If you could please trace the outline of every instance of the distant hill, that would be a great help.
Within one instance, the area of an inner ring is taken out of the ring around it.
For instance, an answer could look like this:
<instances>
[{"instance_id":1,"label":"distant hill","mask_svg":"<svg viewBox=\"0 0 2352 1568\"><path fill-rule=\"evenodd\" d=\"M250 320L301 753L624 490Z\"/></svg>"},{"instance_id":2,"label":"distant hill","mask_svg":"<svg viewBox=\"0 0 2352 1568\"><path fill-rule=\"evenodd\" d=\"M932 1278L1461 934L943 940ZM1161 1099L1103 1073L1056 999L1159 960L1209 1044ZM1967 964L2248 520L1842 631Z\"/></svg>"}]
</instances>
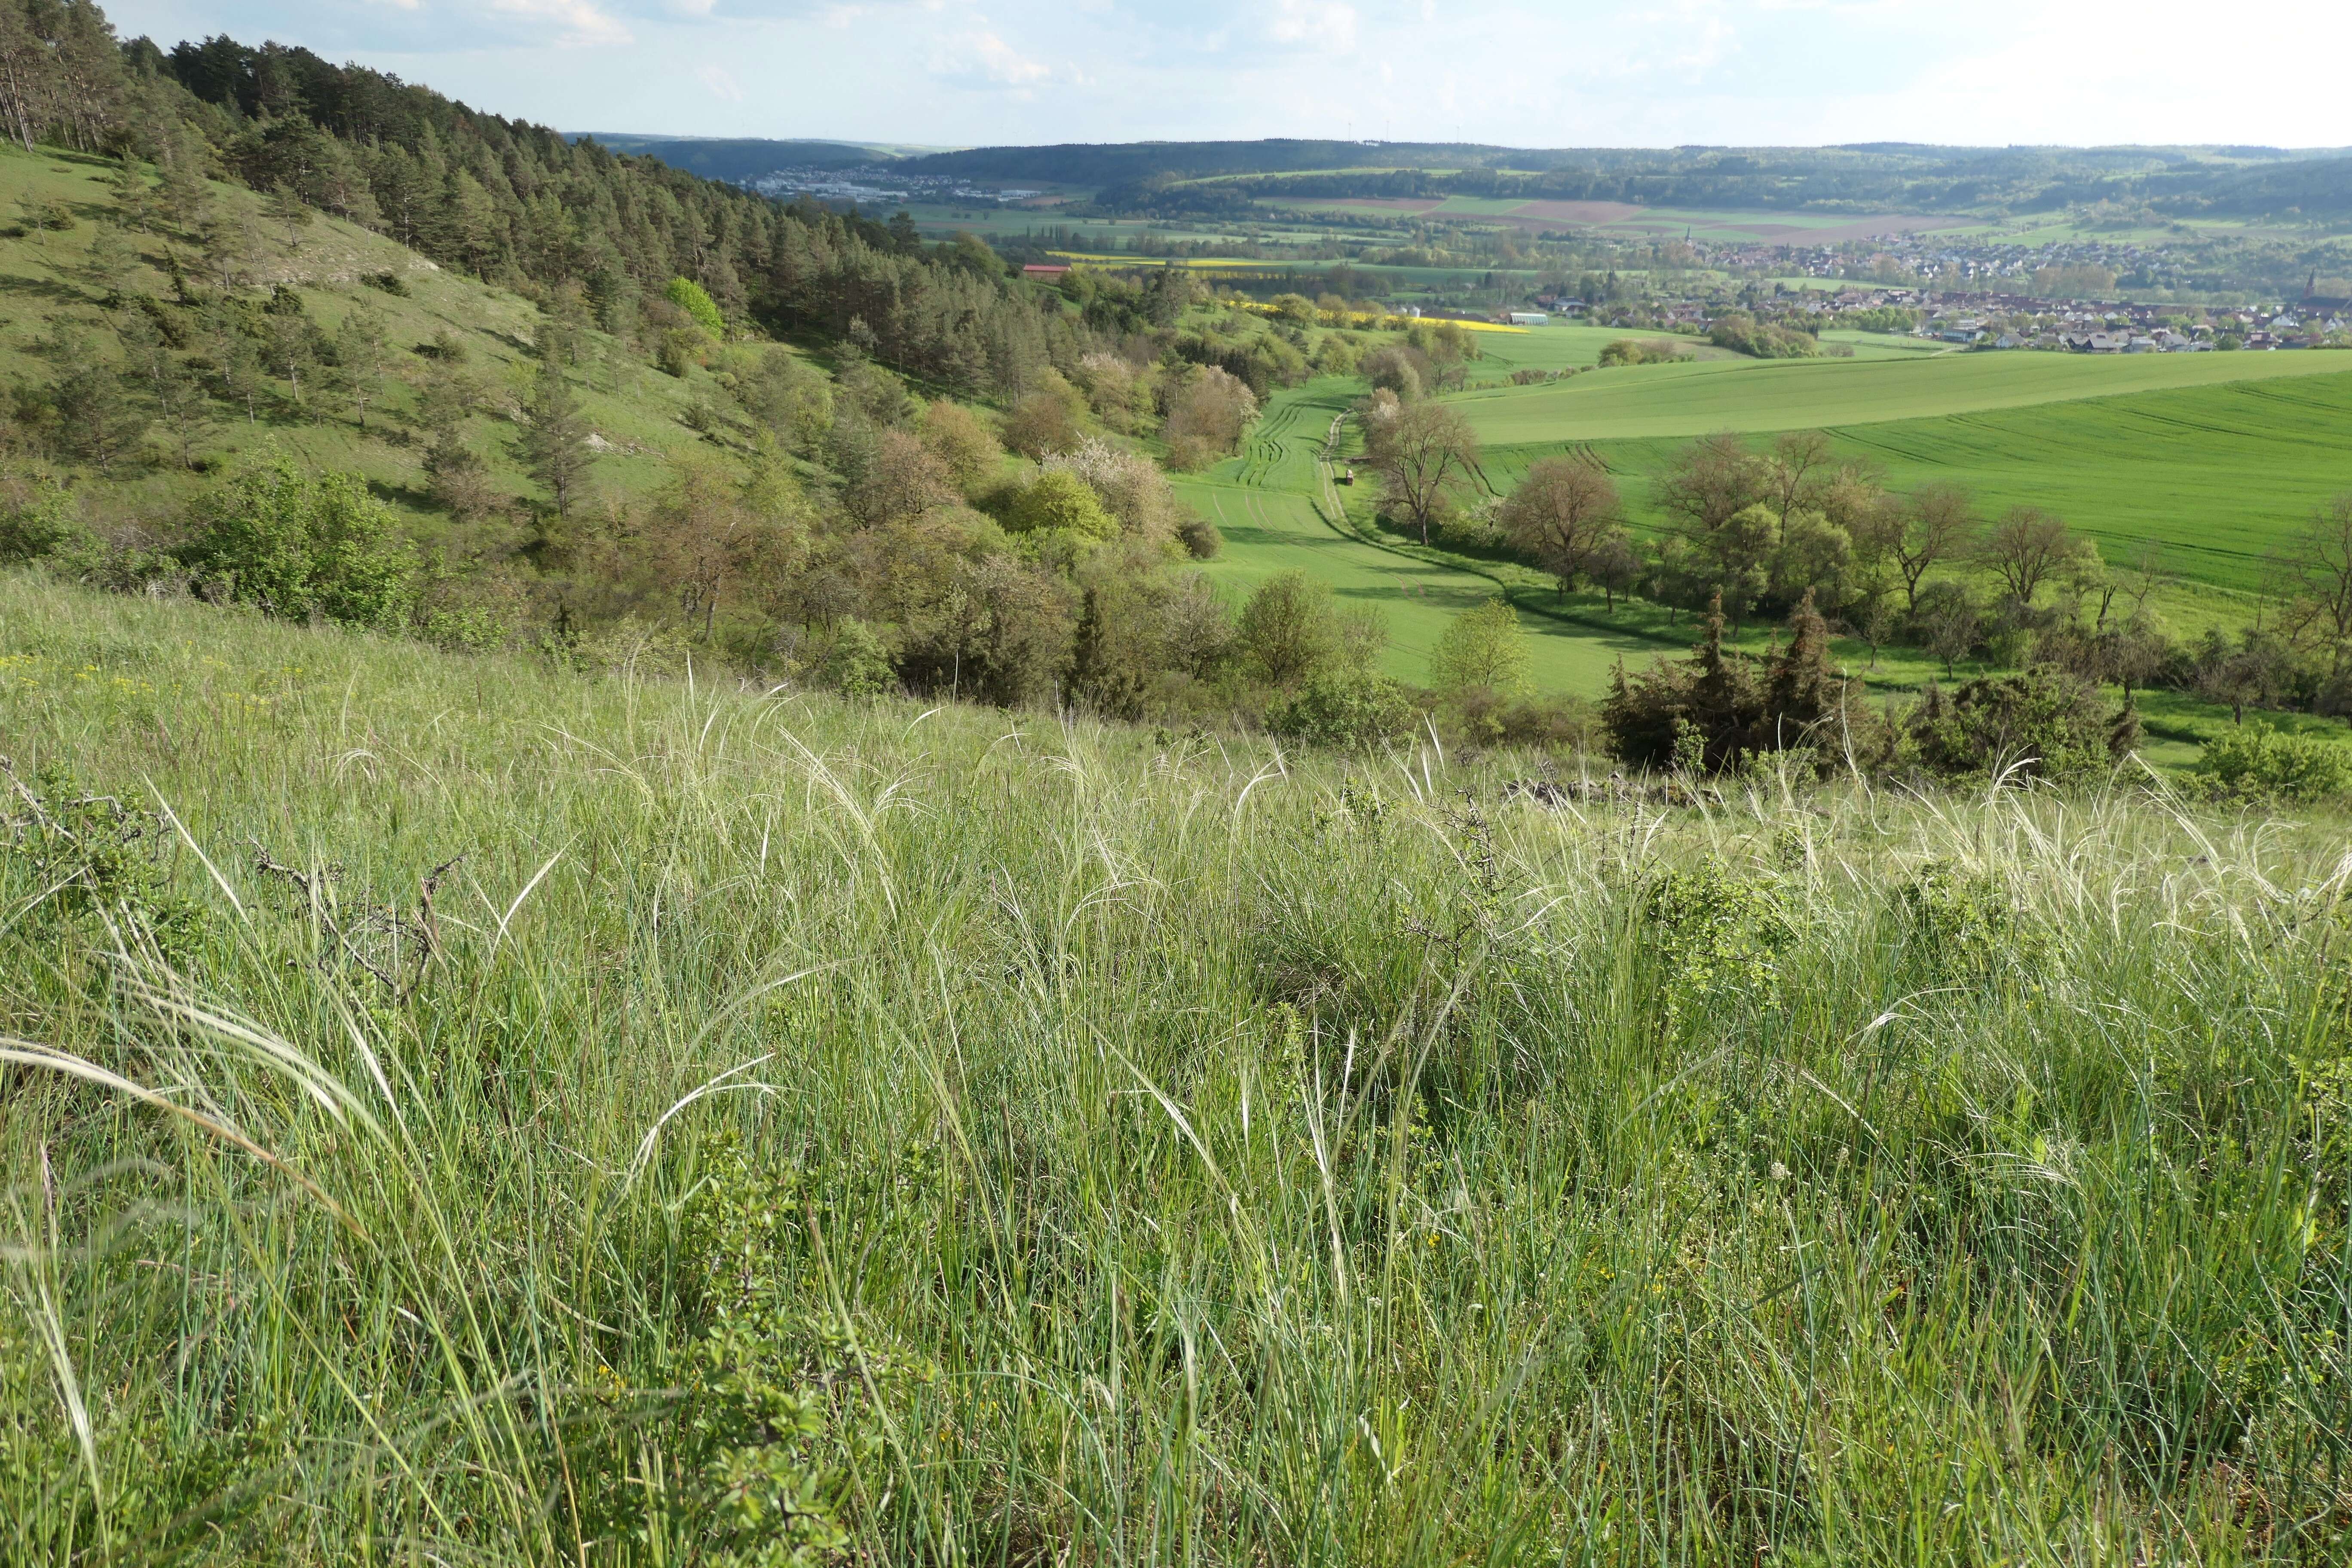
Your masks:
<instances>
[{"instance_id":1,"label":"distant hill","mask_svg":"<svg viewBox=\"0 0 2352 1568\"><path fill-rule=\"evenodd\" d=\"M741 184L782 168L841 168L896 161L910 151L929 152L897 144L856 142L823 140L720 139L592 132L567 133L572 141L591 141L611 151L655 157L673 168L707 178Z\"/></svg>"},{"instance_id":2,"label":"distant hill","mask_svg":"<svg viewBox=\"0 0 2352 1568\"><path fill-rule=\"evenodd\" d=\"M2352 217L2352 150L2146 146L1970 148L1884 142L1821 148L1516 149L1468 143L1363 142L1321 139L975 148L908 159L908 172L1096 187L1097 205L1109 210L1171 214L1240 211L1255 197L1433 197L1455 195L1516 199L1599 200L1780 210L1964 212L2049 210L2086 202L2147 205L2166 216Z\"/></svg>"}]
</instances>

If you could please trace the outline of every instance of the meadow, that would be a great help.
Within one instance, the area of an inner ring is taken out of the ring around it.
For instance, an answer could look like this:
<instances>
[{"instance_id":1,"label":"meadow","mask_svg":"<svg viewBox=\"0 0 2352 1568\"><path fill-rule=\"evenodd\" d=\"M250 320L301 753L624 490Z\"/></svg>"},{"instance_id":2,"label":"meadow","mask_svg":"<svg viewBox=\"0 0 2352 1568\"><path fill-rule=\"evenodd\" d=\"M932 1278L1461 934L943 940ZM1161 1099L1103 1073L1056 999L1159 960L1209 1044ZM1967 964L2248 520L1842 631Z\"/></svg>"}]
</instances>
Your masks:
<instances>
[{"instance_id":1,"label":"meadow","mask_svg":"<svg viewBox=\"0 0 2352 1568\"><path fill-rule=\"evenodd\" d=\"M2342 825L2212 815L2116 783L2074 796L2005 789L1948 798L1751 779L1704 806L1545 808L1501 792L1523 759L1290 757L1257 740L1188 743L1032 715L572 673L0 578L0 724L16 775L0 875L0 1556L13 1562L266 1563L1101 1563L1885 1564L2329 1563L2352 1549L2352 1260L2347 1260Z\"/></svg>"},{"instance_id":2,"label":"meadow","mask_svg":"<svg viewBox=\"0 0 2352 1568\"><path fill-rule=\"evenodd\" d=\"M1335 419L1360 395L1360 384L1350 378L1328 378L1275 395L1248 436L1244 452L1197 478L1177 477L1178 496L1217 526L1224 542L1218 556L1202 568L1234 603L1278 572L1300 570L1329 586L1344 605L1377 608L1391 635L1381 666L1384 673L1416 685L1429 681L1428 657L1452 619L1497 594L1526 586L1510 565L1432 558L1382 543L1369 517L1370 474L1345 489L1329 482L1318 462ZM1544 614L1520 603L1520 624L1528 634L1531 679L1540 689L1597 695L1621 656L1635 668L1681 645L1632 629L1614 631ZM1342 426L1343 450L1355 433Z\"/></svg>"}]
</instances>

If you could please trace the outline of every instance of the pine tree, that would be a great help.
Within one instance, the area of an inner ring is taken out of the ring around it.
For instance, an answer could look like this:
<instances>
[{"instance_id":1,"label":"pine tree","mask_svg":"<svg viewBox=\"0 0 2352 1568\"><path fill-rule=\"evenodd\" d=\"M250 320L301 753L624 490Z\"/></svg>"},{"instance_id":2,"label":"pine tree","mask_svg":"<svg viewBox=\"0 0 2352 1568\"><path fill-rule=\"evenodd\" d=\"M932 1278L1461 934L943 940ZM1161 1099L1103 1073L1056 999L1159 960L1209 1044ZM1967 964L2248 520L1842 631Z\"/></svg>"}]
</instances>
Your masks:
<instances>
[{"instance_id":1,"label":"pine tree","mask_svg":"<svg viewBox=\"0 0 2352 1568\"><path fill-rule=\"evenodd\" d=\"M152 227L156 215L156 199L146 171L134 157L126 154L119 163L112 180L113 195L120 221L125 228L136 233L146 233Z\"/></svg>"},{"instance_id":2,"label":"pine tree","mask_svg":"<svg viewBox=\"0 0 2352 1568\"><path fill-rule=\"evenodd\" d=\"M333 340L338 390L354 404L360 427L365 430L367 405L375 399L383 373L387 334L382 317L362 306L347 312Z\"/></svg>"},{"instance_id":3,"label":"pine tree","mask_svg":"<svg viewBox=\"0 0 2352 1568\"><path fill-rule=\"evenodd\" d=\"M559 517L568 517L570 507L595 456L587 447L588 427L571 387L558 367L543 364L540 369L528 415L530 421L519 438L519 449L531 476L547 489Z\"/></svg>"},{"instance_id":4,"label":"pine tree","mask_svg":"<svg viewBox=\"0 0 2352 1568\"><path fill-rule=\"evenodd\" d=\"M257 422L257 401L266 385L267 374L260 344L236 322L232 321L218 332L215 355L220 395L226 402L242 405L248 416L249 425Z\"/></svg>"}]
</instances>

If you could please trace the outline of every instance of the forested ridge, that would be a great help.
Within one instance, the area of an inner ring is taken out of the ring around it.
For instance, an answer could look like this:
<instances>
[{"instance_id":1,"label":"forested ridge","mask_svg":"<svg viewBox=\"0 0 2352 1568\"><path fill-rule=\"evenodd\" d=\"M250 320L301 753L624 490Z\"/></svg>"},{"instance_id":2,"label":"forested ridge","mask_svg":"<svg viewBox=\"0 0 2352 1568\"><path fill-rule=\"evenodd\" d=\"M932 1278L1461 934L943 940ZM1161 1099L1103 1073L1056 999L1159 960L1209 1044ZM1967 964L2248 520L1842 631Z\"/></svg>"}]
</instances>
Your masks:
<instances>
[{"instance_id":1,"label":"forested ridge","mask_svg":"<svg viewBox=\"0 0 2352 1568\"><path fill-rule=\"evenodd\" d=\"M882 362L965 394L1018 392L1043 364L1073 355L1058 310L1038 307L983 247L925 247L915 234L807 204L789 207L735 186L472 108L384 72L330 63L301 47L241 44L224 36L163 48L144 37L120 43L103 12L87 0L10 0L0 7L0 123L27 150L40 142L154 163L166 190L194 206L203 176L221 174L381 231L435 261L506 287L579 285L606 331L627 331L639 299L680 276L699 283L730 321L836 339L856 330L862 346Z\"/></svg>"},{"instance_id":2,"label":"forested ridge","mask_svg":"<svg viewBox=\"0 0 2352 1568\"><path fill-rule=\"evenodd\" d=\"M1206 215L1245 212L1252 198L1437 198L1454 195L1493 199L1596 201L1815 211L2042 211L2096 201L2146 203L2167 214L2247 217L2288 214L2335 217L2352 212L2352 161L2339 149L2289 150L2240 147L1982 148L1883 144L1813 148L1510 149L1463 144L1269 141L975 149L913 160L919 171L1097 186L1097 205L1119 212Z\"/></svg>"}]
</instances>

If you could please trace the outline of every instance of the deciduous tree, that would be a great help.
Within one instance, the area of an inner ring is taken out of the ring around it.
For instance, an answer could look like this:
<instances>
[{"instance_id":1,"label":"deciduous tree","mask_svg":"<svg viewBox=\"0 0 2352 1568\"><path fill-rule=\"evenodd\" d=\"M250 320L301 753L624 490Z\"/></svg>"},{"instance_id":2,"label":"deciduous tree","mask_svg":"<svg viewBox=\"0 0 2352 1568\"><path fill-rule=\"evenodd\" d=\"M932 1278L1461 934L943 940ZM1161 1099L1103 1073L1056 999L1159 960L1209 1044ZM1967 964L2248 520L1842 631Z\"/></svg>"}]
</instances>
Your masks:
<instances>
[{"instance_id":1,"label":"deciduous tree","mask_svg":"<svg viewBox=\"0 0 2352 1568\"><path fill-rule=\"evenodd\" d=\"M2017 604L2030 605L2042 585L2081 563L2091 550L2088 542L2073 535L2060 517L2031 505L2013 508L1987 531L1979 547L1979 558Z\"/></svg>"},{"instance_id":2,"label":"deciduous tree","mask_svg":"<svg viewBox=\"0 0 2352 1568\"><path fill-rule=\"evenodd\" d=\"M1419 531L1423 544L1429 542L1431 525L1473 484L1480 450L1475 434L1460 413L1440 403L1402 404L1389 416L1367 422L1368 459L1381 476L1386 502Z\"/></svg>"},{"instance_id":3,"label":"deciduous tree","mask_svg":"<svg viewBox=\"0 0 2352 1568\"><path fill-rule=\"evenodd\" d=\"M1502 505L1497 520L1510 543L1554 576L1563 596L1578 580L1592 575L1593 565L1624 536L1622 499L1605 469L1589 458L1580 456L1539 459Z\"/></svg>"}]
</instances>

